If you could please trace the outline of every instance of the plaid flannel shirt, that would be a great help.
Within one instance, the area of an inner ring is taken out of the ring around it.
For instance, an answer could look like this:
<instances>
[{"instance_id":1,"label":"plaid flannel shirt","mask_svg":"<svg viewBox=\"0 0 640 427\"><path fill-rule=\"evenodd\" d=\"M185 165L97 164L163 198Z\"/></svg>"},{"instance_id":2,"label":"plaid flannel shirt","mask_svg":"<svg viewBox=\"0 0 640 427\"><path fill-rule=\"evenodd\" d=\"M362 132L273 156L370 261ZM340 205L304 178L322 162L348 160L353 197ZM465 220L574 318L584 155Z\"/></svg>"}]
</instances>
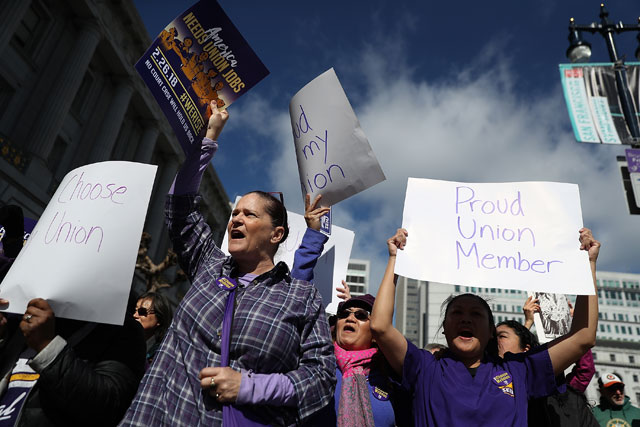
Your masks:
<instances>
[{"instance_id":1,"label":"plaid flannel shirt","mask_svg":"<svg viewBox=\"0 0 640 427\"><path fill-rule=\"evenodd\" d=\"M235 262L216 246L209 227L198 210L198 197L187 196L169 196L166 209L167 225L181 266L193 284L176 311L173 321L155 357L154 362L143 379L136 396L121 425L152 426L167 425L178 426L222 425L222 406L205 391L201 390L199 373L204 367L220 365L222 321L228 292L219 289L213 282L220 276L237 277ZM317 289L307 282L291 279L286 264L280 263L270 271L259 276L247 288L238 288L231 335L230 366L237 370L243 369L261 373L285 373L293 383L298 403L297 408L266 406L254 406L247 409L271 425L286 425L304 423L306 418L329 403L335 384L335 362L328 324L322 308L321 298Z\"/></svg>"}]
</instances>

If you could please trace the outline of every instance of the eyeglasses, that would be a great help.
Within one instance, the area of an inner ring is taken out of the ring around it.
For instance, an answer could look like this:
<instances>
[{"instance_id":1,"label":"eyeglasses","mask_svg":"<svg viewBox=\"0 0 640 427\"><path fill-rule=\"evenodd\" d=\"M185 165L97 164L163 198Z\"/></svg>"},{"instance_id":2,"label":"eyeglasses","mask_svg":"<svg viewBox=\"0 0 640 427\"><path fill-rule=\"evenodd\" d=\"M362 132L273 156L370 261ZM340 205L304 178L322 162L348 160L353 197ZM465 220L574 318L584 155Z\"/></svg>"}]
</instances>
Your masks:
<instances>
[{"instance_id":1,"label":"eyeglasses","mask_svg":"<svg viewBox=\"0 0 640 427\"><path fill-rule=\"evenodd\" d=\"M138 316L145 317L149 315L150 314L154 314L154 310L150 310L144 307L139 307L133 312L137 312Z\"/></svg>"},{"instance_id":2,"label":"eyeglasses","mask_svg":"<svg viewBox=\"0 0 640 427\"><path fill-rule=\"evenodd\" d=\"M367 311L363 309L358 309L351 311L347 310L343 310L337 313L338 320L339 319L344 319L348 318L352 313L356 319L360 321L365 321L369 319L370 313Z\"/></svg>"}]
</instances>

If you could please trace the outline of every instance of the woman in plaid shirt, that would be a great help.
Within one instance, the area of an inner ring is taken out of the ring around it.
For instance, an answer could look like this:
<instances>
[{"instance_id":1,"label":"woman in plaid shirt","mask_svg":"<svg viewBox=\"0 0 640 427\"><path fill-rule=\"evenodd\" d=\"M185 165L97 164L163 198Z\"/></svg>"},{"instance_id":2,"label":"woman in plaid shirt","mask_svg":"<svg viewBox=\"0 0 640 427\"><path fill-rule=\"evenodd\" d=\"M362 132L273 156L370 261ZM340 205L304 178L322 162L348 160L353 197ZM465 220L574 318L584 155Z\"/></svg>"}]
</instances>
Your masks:
<instances>
[{"instance_id":1,"label":"woman in plaid shirt","mask_svg":"<svg viewBox=\"0 0 640 427\"><path fill-rule=\"evenodd\" d=\"M197 191L202 174L217 148L216 139L229 116L211 103L212 113L203 144L190 152L170 191L166 211L169 232L181 266L193 283L177 310L173 322L121 425L154 425L189 426L232 424L232 419L240 418L243 425L254 424L286 425L301 424L330 401L335 383L335 361L331 339L319 292L308 282L292 279L285 263L274 264L273 258L279 245L288 235L286 210L282 202L265 192L251 192L241 198L233 211L228 228L230 256L226 256L215 244L211 231L198 209ZM229 367L221 367L223 350L222 333L226 303L232 286L236 286L230 340Z\"/></svg>"}]
</instances>

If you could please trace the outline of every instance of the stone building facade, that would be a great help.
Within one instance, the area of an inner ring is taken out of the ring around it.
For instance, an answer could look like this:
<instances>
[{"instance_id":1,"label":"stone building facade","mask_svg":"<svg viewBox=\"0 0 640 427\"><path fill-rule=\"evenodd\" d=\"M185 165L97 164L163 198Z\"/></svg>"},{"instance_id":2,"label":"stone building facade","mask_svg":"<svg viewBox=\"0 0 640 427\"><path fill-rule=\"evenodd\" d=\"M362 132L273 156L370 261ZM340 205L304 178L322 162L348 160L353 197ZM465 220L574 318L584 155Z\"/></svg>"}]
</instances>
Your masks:
<instances>
[{"instance_id":1,"label":"stone building facade","mask_svg":"<svg viewBox=\"0 0 640 427\"><path fill-rule=\"evenodd\" d=\"M27 217L38 219L65 174L81 165L108 160L125 160L159 165L144 229L153 236L149 252L153 259L162 258L169 244L164 224L163 208L166 193L179 166L184 158L184 153L160 109L133 66L152 41L133 3L129 1L83 0L0 0L0 127L0 204L10 203L22 206ZM203 200L203 213L221 241L230 212L229 198L211 165L206 171L201 189Z\"/></svg>"}]
</instances>

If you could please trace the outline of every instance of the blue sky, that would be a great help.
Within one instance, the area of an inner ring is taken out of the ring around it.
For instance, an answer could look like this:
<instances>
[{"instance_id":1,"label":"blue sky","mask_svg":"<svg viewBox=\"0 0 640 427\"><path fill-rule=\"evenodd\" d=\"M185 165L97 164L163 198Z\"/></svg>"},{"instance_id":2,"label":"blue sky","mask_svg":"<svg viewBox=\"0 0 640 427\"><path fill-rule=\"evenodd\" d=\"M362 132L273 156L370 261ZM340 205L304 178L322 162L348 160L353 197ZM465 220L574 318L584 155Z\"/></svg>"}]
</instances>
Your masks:
<instances>
[{"instance_id":1,"label":"blue sky","mask_svg":"<svg viewBox=\"0 0 640 427\"><path fill-rule=\"evenodd\" d=\"M560 85L558 64L566 62L568 19L573 16L580 25L599 20L599 2L580 0L512 2L343 1L291 2L225 1L219 2L269 70L271 74L229 108L231 118L221 137L221 147L213 163L230 198L257 188L269 191L283 191L288 209L299 212L303 210L288 113L289 100L300 88L330 67L334 67L388 180L334 207L334 223L357 232L352 257L371 259L373 293L385 265L386 240L400 224L407 176L471 182L536 181L574 182L580 185L584 222L604 244L598 268L603 270L640 273L640 218L628 215L615 156L623 154L626 147L580 144L574 140ZM134 0L152 37L177 15L191 5L191 1ZM620 0L606 3L612 19L635 25L640 14L640 3ZM632 61L638 44L634 32L617 36L618 52ZM593 48L593 63L609 59L602 37L586 35Z\"/></svg>"}]
</instances>

